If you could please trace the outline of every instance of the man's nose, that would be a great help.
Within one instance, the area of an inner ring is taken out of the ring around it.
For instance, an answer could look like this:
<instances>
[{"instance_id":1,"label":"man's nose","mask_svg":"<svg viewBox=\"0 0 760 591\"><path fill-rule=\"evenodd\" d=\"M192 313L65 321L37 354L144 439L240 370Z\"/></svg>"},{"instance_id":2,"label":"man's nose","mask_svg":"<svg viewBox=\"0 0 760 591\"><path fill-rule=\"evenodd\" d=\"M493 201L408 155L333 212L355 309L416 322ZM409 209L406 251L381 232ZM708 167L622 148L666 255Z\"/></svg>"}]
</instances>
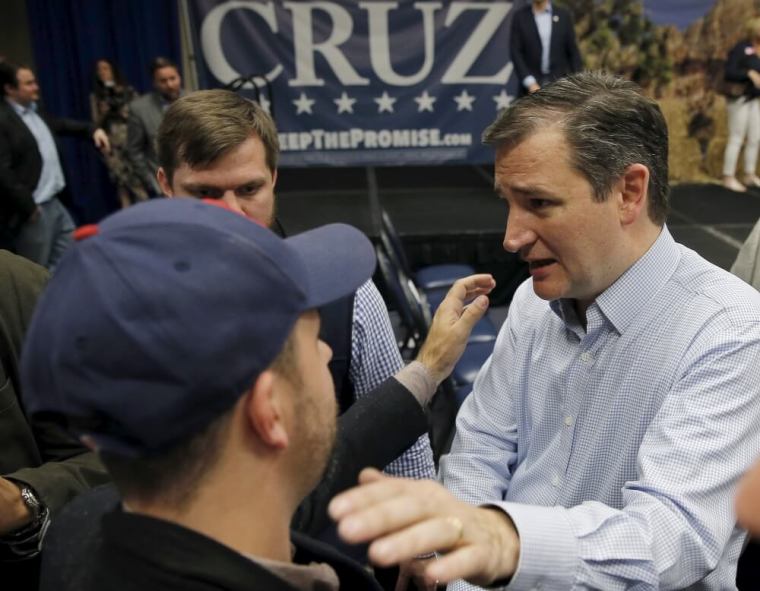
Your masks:
<instances>
[{"instance_id":1,"label":"man's nose","mask_svg":"<svg viewBox=\"0 0 760 591\"><path fill-rule=\"evenodd\" d=\"M332 359L333 355L333 351L331 347L325 342L320 339L319 342L319 346L323 354L326 358L326 362L328 362Z\"/></svg>"},{"instance_id":2,"label":"man's nose","mask_svg":"<svg viewBox=\"0 0 760 591\"><path fill-rule=\"evenodd\" d=\"M504 249L509 252L516 253L526 246L532 244L536 239L535 233L529 226L521 213L516 211L514 207L510 212L507 219L507 223L503 245Z\"/></svg>"},{"instance_id":3,"label":"man's nose","mask_svg":"<svg viewBox=\"0 0 760 591\"><path fill-rule=\"evenodd\" d=\"M234 191L230 190L225 192L222 196L221 199L230 209L241 214L245 215L245 213Z\"/></svg>"}]
</instances>

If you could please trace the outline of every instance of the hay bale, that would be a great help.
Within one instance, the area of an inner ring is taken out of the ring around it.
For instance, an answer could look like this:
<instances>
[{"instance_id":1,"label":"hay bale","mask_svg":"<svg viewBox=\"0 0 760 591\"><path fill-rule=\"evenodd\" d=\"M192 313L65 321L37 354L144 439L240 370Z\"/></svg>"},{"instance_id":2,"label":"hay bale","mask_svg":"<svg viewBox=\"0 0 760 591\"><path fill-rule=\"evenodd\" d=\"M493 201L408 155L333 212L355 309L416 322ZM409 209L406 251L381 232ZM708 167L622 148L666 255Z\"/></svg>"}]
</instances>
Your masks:
<instances>
[{"instance_id":1,"label":"hay bale","mask_svg":"<svg viewBox=\"0 0 760 591\"><path fill-rule=\"evenodd\" d=\"M669 168L671 181L694 181L706 177L706 172L703 168L703 159L699 141L689 135L689 122L691 118L686 101L675 98L668 98L659 101L660 107L668 124L669 132Z\"/></svg>"}]
</instances>

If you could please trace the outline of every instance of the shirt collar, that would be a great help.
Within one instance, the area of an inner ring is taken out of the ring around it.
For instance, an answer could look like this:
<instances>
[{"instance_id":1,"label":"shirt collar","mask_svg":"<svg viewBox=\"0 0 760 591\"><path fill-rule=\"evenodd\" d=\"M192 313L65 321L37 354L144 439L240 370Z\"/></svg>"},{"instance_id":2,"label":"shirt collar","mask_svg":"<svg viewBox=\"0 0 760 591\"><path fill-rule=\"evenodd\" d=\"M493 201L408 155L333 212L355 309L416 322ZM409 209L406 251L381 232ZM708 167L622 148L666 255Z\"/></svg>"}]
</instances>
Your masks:
<instances>
[{"instance_id":1,"label":"shirt collar","mask_svg":"<svg viewBox=\"0 0 760 591\"><path fill-rule=\"evenodd\" d=\"M29 107L25 107L7 97L6 96L6 100L9 104L20 117L24 115L31 111L36 112L37 110L37 102L32 102Z\"/></svg>"},{"instance_id":2,"label":"shirt collar","mask_svg":"<svg viewBox=\"0 0 760 591\"><path fill-rule=\"evenodd\" d=\"M531 6L534 15L548 14L550 15L553 13L551 0L549 3L548 1L546 8L542 10L537 12L533 6Z\"/></svg>"},{"instance_id":3,"label":"shirt collar","mask_svg":"<svg viewBox=\"0 0 760 591\"><path fill-rule=\"evenodd\" d=\"M337 573L329 564L320 562L312 562L308 564L299 564L292 562L285 562L267 559L249 554L244 552L243 555L280 578L290 583L299 589L310 591L326 590L331 591L338 591L340 583ZM291 556L295 555L296 549L291 544Z\"/></svg>"},{"instance_id":4,"label":"shirt collar","mask_svg":"<svg viewBox=\"0 0 760 591\"><path fill-rule=\"evenodd\" d=\"M661 233L646 253L640 258L609 287L597 297L592 306L597 306L606 319L610 322L617 332L621 334L660 289L673 275L680 260L681 254L677 244L670 234L667 226L663 226ZM572 300L562 299L549 302L552 310L567 324L577 321Z\"/></svg>"}]
</instances>

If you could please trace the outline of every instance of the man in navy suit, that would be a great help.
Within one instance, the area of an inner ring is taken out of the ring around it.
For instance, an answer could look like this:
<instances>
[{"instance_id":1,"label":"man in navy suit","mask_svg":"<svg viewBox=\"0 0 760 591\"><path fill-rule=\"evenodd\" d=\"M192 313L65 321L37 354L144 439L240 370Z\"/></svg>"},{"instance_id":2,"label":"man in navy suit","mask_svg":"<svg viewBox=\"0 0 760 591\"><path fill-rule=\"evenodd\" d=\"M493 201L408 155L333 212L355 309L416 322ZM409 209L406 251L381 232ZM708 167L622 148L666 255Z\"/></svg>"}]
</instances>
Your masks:
<instances>
[{"instance_id":1,"label":"man in navy suit","mask_svg":"<svg viewBox=\"0 0 760 591\"><path fill-rule=\"evenodd\" d=\"M512 61L520 83L521 95L533 93L547 83L582 69L582 62L575 35L572 17L567 10L553 5L549 0L532 0L532 2L515 12L512 22L510 48Z\"/></svg>"}]
</instances>

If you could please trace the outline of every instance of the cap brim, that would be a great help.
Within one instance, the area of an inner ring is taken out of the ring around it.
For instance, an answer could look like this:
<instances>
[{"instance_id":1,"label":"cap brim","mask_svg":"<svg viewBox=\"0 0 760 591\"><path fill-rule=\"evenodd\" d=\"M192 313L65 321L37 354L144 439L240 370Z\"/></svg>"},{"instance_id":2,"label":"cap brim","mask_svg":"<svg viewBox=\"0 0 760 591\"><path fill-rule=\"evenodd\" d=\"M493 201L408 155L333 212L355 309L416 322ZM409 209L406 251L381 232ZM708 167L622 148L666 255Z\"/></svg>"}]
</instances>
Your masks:
<instances>
[{"instance_id":1,"label":"cap brim","mask_svg":"<svg viewBox=\"0 0 760 591\"><path fill-rule=\"evenodd\" d=\"M371 243L365 235L354 227L344 224L329 224L286 239L287 244L299 254L307 273L304 284L307 295L307 308L315 308L352 294L373 275L376 263L374 251Z\"/></svg>"}]
</instances>

